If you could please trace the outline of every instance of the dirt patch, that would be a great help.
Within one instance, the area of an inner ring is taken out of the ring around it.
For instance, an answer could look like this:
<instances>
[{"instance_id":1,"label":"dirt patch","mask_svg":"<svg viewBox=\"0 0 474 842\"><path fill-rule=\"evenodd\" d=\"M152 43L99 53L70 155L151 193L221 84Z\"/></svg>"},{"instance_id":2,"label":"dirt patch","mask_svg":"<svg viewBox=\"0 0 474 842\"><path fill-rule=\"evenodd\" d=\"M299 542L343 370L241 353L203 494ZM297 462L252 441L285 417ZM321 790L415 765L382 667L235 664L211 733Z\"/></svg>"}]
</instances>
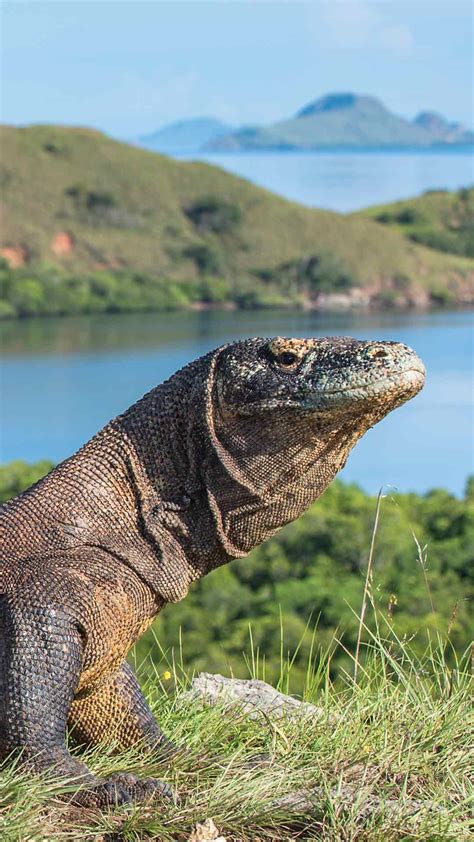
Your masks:
<instances>
[{"instance_id":1,"label":"dirt patch","mask_svg":"<svg viewBox=\"0 0 474 842\"><path fill-rule=\"evenodd\" d=\"M75 250L75 238L69 231L59 231L54 237L51 244L51 249L56 256L61 257L70 255Z\"/></svg>"},{"instance_id":2,"label":"dirt patch","mask_svg":"<svg viewBox=\"0 0 474 842\"><path fill-rule=\"evenodd\" d=\"M23 266L29 261L29 253L25 246L6 246L0 249L0 254L9 264L11 268L18 268Z\"/></svg>"}]
</instances>

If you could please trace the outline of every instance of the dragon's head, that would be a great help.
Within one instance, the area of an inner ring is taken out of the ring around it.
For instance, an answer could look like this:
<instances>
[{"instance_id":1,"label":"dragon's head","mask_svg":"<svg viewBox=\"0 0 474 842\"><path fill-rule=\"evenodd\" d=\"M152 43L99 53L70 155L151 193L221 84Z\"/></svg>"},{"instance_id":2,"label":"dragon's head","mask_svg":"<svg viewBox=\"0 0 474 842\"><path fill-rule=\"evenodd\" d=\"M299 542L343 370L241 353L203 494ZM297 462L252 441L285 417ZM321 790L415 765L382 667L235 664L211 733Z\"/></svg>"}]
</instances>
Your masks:
<instances>
[{"instance_id":1,"label":"dragon's head","mask_svg":"<svg viewBox=\"0 0 474 842\"><path fill-rule=\"evenodd\" d=\"M424 385L425 371L423 363L413 350L401 343L361 341L345 337L296 339L278 337L271 339L252 339L234 343L217 350L213 356L212 375L208 380L207 421L211 436L211 455L206 461L206 483L218 509L223 528L233 546L247 550L288 521L294 519L319 496L344 464L351 449L362 435L389 412L417 394ZM248 524L252 518L259 521L260 526Z\"/></svg>"},{"instance_id":2,"label":"dragon's head","mask_svg":"<svg viewBox=\"0 0 474 842\"><path fill-rule=\"evenodd\" d=\"M270 340L254 339L235 343L225 348L219 356L215 382L219 408L224 416L250 416L262 423L271 423L276 411L289 418L304 417L310 421L323 420L328 427L338 426L342 420L357 419L364 427L367 417L373 424L390 411L415 395L424 385L425 369L421 360L412 349L400 343L359 341L349 337L333 337L317 339L295 339L278 337Z\"/></svg>"}]
</instances>

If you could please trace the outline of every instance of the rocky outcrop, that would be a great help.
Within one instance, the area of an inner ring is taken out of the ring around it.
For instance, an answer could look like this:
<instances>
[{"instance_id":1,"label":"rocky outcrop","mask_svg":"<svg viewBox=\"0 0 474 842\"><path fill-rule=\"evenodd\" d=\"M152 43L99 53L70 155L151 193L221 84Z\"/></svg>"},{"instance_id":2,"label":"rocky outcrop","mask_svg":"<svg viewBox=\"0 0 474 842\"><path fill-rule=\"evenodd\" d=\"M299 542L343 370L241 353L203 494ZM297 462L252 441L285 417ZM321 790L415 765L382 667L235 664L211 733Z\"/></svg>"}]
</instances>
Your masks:
<instances>
[{"instance_id":1,"label":"rocky outcrop","mask_svg":"<svg viewBox=\"0 0 474 842\"><path fill-rule=\"evenodd\" d=\"M205 704L210 705L222 704L228 708L237 707L252 718L265 718L270 716L274 719L292 719L304 716L323 718L327 718L327 714L322 708L281 693L265 682L257 679L244 680L227 678L219 674L200 673L192 682L191 689L180 697L187 700L202 699Z\"/></svg>"}]
</instances>

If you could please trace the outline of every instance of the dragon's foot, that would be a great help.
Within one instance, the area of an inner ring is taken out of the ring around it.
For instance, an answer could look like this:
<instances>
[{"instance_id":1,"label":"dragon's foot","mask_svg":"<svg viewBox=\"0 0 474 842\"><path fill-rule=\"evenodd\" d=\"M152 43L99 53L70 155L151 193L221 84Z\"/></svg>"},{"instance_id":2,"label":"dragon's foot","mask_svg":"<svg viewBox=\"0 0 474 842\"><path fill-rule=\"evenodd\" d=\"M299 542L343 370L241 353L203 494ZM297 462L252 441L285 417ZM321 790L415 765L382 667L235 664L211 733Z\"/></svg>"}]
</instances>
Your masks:
<instances>
[{"instance_id":1,"label":"dragon's foot","mask_svg":"<svg viewBox=\"0 0 474 842\"><path fill-rule=\"evenodd\" d=\"M101 781L94 787L80 790L74 795L72 802L78 806L104 808L139 802L149 802L162 797L173 799L172 789L163 781L153 778L139 778L132 774L126 773L116 773Z\"/></svg>"}]
</instances>

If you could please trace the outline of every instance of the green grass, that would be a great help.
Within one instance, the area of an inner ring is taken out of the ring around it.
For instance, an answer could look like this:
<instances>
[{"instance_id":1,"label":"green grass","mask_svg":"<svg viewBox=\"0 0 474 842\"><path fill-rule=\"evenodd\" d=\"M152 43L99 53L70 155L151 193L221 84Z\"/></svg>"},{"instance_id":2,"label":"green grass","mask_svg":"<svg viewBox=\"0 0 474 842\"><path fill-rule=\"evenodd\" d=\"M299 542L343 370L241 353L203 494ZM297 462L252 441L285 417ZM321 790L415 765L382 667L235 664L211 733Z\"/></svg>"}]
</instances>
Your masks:
<instances>
[{"instance_id":1,"label":"green grass","mask_svg":"<svg viewBox=\"0 0 474 842\"><path fill-rule=\"evenodd\" d=\"M185 666L186 636L165 651L157 639L144 657L135 649L136 666L150 704L165 732L180 745L186 744L191 751L168 767L137 750L118 755L104 745L85 753L86 763L100 776L126 769L139 775L164 778L171 784L177 800L104 811L87 810L70 804L72 787L64 782L28 777L16 766L5 764L0 774L0 839L13 841L80 840L87 842L119 842L127 840L187 840L195 824L211 817L227 842L289 839L424 842L468 840L473 791L469 776L474 761L470 646L461 651L455 631L462 605L455 601L439 631L397 632L393 602L384 610L376 582L374 563L383 516L380 495L365 549L365 583L359 604L346 606L355 621L356 635L349 639L337 630L321 649L319 632L307 625L311 638L303 676L298 657L304 635L288 650L285 640L285 619L281 620L278 646L280 653L279 670L272 672L275 686L283 693L299 692L302 699L317 704L323 714L314 719L273 721L268 716L256 721L237 709L209 708L184 696L193 675ZM239 676L269 679L264 650L257 644L259 621L255 620L250 630L250 649L234 670ZM443 507L452 509L450 517L441 518L437 498L428 496L429 518L434 531L445 531L451 518L463 547L463 512L445 495ZM36 477L48 465L26 466L18 463L4 469L1 484L5 498ZM437 592L424 545L416 544L427 602L432 604ZM337 484L334 492L345 500L344 508L355 504L354 489ZM263 752L270 762L249 770L246 762ZM284 800L295 791L307 793L297 809ZM223 758L218 764L205 759L202 753ZM420 632L425 632L428 643L420 650ZM424 503L410 494L413 508ZM199 638L202 623L189 636ZM334 681L333 662L341 663ZM452 553L456 554L456 542L449 538ZM332 589L339 587L334 575ZM399 577L408 574L400 567Z\"/></svg>"},{"instance_id":2,"label":"green grass","mask_svg":"<svg viewBox=\"0 0 474 842\"><path fill-rule=\"evenodd\" d=\"M360 214L398 231L411 241L423 244L439 251L474 258L474 186L453 192L441 190L432 190L416 198L370 208Z\"/></svg>"},{"instance_id":3,"label":"green grass","mask_svg":"<svg viewBox=\"0 0 474 842\"><path fill-rule=\"evenodd\" d=\"M55 126L37 126L26 128L1 128L2 162L0 169L4 208L1 248L19 249L27 261L20 277L22 287L16 294L27 298L26 308L8 293L6 310L12 315L28 315L28 305L35 312L82 311L190 306L218 286L217 300L230 300L241 306L253 306L257 290L258 302L268 305L310 300L329 287L338 290L341 277L347 287L366 287L374 301L389 303L390 294L409 305L423 292L429 301L430 291L447 290L451 301L463 301L473 272L472 261L456 255L446 255L407 241L401 233L361 216L348 216L299 206L206 163L178 162L157 154L117 142L96 131ZM58 255L53 249L55 237L62 232L71 236L72 251ZM53 275L47 290L45 308L39 300L38 276ZM63 276L67 276L74 289L64 291ZM91 289L84 289L82 283L92 276ZM306 265L312 266L311 277L306 277ZM189 295L181 286L190 285ZM150 292L154 282L161 286Z\"/></svg>"},{"instance_id":4,"label":"green grass","mask_svg":"<svg viewBox=\"0 0 474 842\"><path fill-rule=\"evenodd\" d=\"M469 801L473 794L468 780L472 763L472 715L467 655L452 668L445 663L446 641L434 641L421 658L414 656L408 642L398 640L387 627L367 643L368 652L355 684L351 673L337 690L330 682L324 663L309 671L304 697L324 708L324 716L313 721L253 721L236 709L231 716L223 707L205 708L197 701L186 701L174 692L188 686L188 679L175 664L172 682L166 680L168 665L162 662L145 688L152 708L169 736L190 747L190 755L169 768L135 750L119 756L102 747L87 753L85 759L96 773L103 775L126 769L140 775L164 777L172 786L179 800L99 812L69 805L70 786L27 777L14 767L4 769L0 782L0 836L6 840L80 839L85 840L187 840L195 823L211 817L227 840L287 839L362 840L457 840L469 840ZM313 790L312 803L297 809L285 806L284 797L299 790ZM262 751L268 754L271 762L256 769L247 769L244 762ZM203 751L223 756L219 766L202 760Z\"/></svg>"}]
</instances>

